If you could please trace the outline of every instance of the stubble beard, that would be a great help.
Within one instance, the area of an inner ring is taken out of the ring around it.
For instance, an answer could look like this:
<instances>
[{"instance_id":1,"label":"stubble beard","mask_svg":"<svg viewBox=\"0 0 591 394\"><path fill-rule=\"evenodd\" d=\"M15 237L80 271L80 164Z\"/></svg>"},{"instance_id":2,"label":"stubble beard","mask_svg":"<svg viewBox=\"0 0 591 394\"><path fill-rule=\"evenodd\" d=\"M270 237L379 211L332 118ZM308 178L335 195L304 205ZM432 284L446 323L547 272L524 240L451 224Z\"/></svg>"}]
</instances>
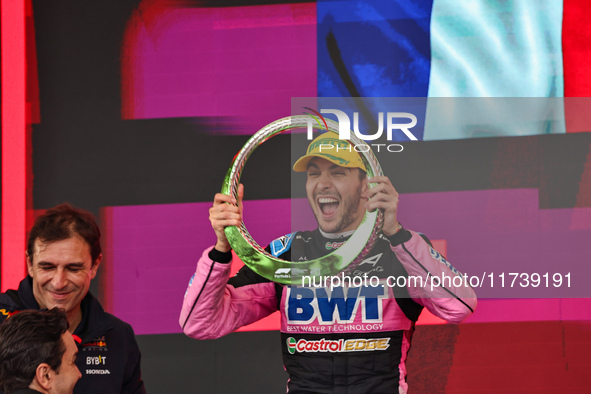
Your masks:
<instances>
[{"instance_id":1,"label":"stubble beard","mask_svg":"<svg viewBox=\"0 0 591 394\"><path fill-rule=\"evenodd\" d=\"M340 200L343 205L343 214L339 220L335 223L334 228L323 228L318 215L314 211L316 220L321 230L327 233L339 233L344 232L344 229L356 221L357 219L356 215L358 208L359 203L361 199L361 191L362 185L360 185L354 194ZM314 200L311 204L316 202L319 195L315 195ZM316 208L320 209L319 207Z\"/></svg>"}]
</instances>

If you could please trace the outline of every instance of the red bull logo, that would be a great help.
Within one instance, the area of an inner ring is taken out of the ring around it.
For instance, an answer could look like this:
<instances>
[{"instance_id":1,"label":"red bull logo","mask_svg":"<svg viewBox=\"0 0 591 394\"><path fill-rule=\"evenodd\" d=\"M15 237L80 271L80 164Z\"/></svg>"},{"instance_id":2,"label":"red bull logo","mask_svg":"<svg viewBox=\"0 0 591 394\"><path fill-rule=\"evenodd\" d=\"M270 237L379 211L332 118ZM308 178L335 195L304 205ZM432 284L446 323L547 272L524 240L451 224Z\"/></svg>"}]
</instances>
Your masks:
<instances>
[{"instance_id":1,"label":"red bull logo","mask_svg":"<svg viewBox=\"0 0 591 394\"><path fill-rule=\"evenodd\" d=\"M89 342L82 344L82 347L86 348L90 348L96 350L106 351L107 349L107 344L105 338L105 336L101 336Z\"/></svg>"},{"instance_id":2,"label":"red bull logo","mask_svg":"<svg viewBox=\"0 0 591 394\"><path fill-rule=\"evenodd\" d=\"M10 312L5 309L0 309L0 314L6 316L8 318L14 315L19 312L18 310Z\"/></svg>"},{"instance_id":3,"label":"red bull logo","mask_svg":"<svg viewBox=\"0 0 591 394\"><path fill-rule=\"evenodd\" d=\"M104 347L106 346L106 342L102 341L93 341L95 342L90 342L83 344L83 347Z\"/></svg>"}]
</instances>

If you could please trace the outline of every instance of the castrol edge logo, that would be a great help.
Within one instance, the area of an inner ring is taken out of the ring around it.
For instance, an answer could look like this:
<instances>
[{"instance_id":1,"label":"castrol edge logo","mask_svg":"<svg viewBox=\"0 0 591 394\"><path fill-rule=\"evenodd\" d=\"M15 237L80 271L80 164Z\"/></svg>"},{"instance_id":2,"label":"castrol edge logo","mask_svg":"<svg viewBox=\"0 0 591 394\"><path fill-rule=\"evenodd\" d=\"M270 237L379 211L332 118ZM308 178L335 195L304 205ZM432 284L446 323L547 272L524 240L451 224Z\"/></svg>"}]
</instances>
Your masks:
<instances>
[{"instance_id":1,"label":"castrol edge logo","mask_svg":"<svg viewBox=\"0 0 591 394\"><path fill-rule=\"evenodd\" d=\"M390 338L360 339L362 338L343 340L345 339L329 340L323 338L319 340L309 340L303 339L297 340L292 337L286 339L287 349L290 354L313 352L311 353L322 352L338 353L341 352L366 351L371 351L384 350L388 349Z\"/></svg>"}]
</instances>

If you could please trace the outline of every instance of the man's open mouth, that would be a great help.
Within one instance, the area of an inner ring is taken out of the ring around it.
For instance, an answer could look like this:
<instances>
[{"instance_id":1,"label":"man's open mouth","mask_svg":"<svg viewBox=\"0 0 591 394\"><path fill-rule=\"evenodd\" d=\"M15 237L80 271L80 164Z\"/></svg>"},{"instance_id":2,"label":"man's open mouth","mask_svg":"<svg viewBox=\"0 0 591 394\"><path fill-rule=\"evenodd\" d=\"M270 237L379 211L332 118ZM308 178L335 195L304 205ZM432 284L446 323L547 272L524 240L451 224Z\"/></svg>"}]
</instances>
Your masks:
<instances>
[{"instance_id":1,"label":"man's open mouth","mask_svg":"<svg viewBox=\"0 0 591 394\"><path fill-rule=\"evenodd\" d=\"M331 197L322 197L318 198L318 204L323 215L328 216L330 216L334 214L337 210L339 205L339 201L335 198Z\"/></svg>"}]
</instances>

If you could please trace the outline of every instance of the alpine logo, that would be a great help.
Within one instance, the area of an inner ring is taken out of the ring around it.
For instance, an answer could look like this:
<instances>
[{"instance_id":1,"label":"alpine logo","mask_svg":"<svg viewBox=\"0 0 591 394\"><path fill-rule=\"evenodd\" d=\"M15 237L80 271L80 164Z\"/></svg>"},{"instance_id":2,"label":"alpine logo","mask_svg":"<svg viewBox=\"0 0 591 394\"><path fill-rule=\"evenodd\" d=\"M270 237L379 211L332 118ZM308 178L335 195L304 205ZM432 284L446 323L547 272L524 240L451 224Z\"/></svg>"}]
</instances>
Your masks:
<instances>
[{"instance_id":1,"label":"alpine logo","mask_svg":"<svg viewBox=\"0 0 591 394\"><path fill-rule=\"evenodd\" d=\"M367 264L371 264L373 268L374 267L380 259L382 257L383 253L380 253L376 255L366 259L362 261L359 265Z\"/></svg>"},{"instance_id":2,"label":"alpine logo","mask_svg":"<svg viewBox=\"0 0 591 394\"><path fill-rule=\"evenodd\" d=\"M328 340L323 338L319 340L309 340L303 339L297 340L293 337L289 337L286 342L288 351L290 354L301 353L310 353L325 352L335 353L361 351L376 351L388 349L390 338L360 339L350 339L346 340L342 339L334 340Z\"/></svg>"}]
</instances>

